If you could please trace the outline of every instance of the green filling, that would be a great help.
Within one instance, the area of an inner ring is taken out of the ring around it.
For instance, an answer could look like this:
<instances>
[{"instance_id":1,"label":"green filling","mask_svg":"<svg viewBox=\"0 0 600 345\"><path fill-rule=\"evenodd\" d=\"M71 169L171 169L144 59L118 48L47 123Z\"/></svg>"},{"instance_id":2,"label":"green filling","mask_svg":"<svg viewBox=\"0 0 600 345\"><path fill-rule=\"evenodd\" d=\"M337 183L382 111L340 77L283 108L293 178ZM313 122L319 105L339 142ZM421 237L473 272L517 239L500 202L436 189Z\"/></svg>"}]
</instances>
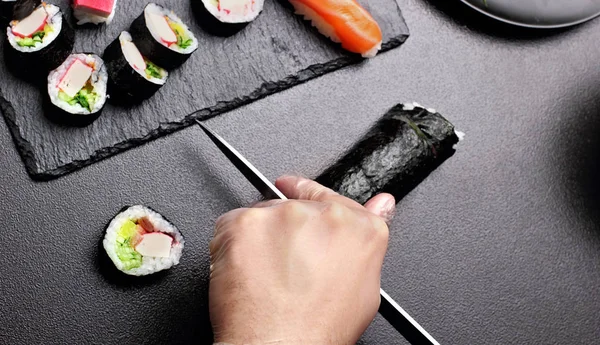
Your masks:
<instances>
[{"instance_id":1,"label":"green filling","mask_svg":"<svg viewBox=\"0 0 600 345\"><path fill-rule=\"evenodd\" d=\"M173 22L169 20L169 25L176 35L177 39L177 43L176 43L181 49L185 49L189 47L193 42L193 40L185 34L185 30L182 25L178 24L180 23Z\"/></svg>"},{"instance_id":2,"label":"green filling","mask_svg":"<svg viewBox=\"0 0 600 345\"><path fill-rule=\"evenodd\" d=\"M78 104L84 108L88 109L91 112L98 97L96 93L87 89L88 88L83 88L72 98L62 91L59 91L58 96L59 99L71 105Z\"/></svg>"},{"instance_id":3,"label":"green filling","mask_svg":"<svg viewBox=\"0 0 600 345\"><path fill-rule=\"evenodd\" d=\"M162 79L163 77L163 69L159 67L151 62L147 60L145 60L146 64L146 69L145 71L148 76L155 78Z\"/></svg>"},{"instance_id":4,"label":"green filling","mask_svg":"<svg viewBox=\"0 0 600 345\"><path fill-rule=\"evenodd\" d=\"M43 38L49 33L53 31L52 27L50 25L46 24L44 27L44 29L35 33L30 37L20 38L16 37L16 42L19 46L24 47L33 47L37 44L43 42Z\"/></svg>"},{"instance_id":5,"label":"green filling","mask_svg":"<svg viewBox=\"0 0 600 345\"><path fill-rule=\"evenodd\" d=\"M116 243L116 253L125 270L129 270L140 267L142 264L142 255L136 252L132 245L131 241L137 232L136 228L137 226L135 222L129 220L123 224L117 234Z\"/></svg>"}]
</instances>

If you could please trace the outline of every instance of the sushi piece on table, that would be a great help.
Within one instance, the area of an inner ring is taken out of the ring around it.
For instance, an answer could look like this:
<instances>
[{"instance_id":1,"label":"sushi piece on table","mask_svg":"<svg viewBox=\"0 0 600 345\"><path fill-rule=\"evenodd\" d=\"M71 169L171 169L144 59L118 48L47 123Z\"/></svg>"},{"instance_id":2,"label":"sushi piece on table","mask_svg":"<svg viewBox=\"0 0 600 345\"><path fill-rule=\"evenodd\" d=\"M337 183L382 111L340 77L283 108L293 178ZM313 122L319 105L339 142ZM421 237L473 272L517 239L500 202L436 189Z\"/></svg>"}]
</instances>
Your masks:
<instances>
[{"instance_id":1,"label":"sushi piece on table","mask_svg":"<svg viewBox=\"0 0 600 345\"><path fill-rule=\"evenodd\" d=\"M47 95L47 107L44 114L51 120L61 124L73 126L85 126L90 124L99 117L107 99L107 85L108 75L103 61L98 55L81 53L71 55L56 69L50 72L48 76Z\"/></svg>"},{"instance_id":2,"label":"sushi piece on table","mask_svg":"<svg viewBox=\"0 0 600 345\"><path fill-rule=\"evenodd\" d=\"M184 247L184 240L177 228L158 213L147 207L139 205L125 207L107 226L105 236L103 240L103 247L117 269L128 275L139 276L147 275L168 269L178 264Z\"/></svg>"},{"instance_id":3,"label":"sushi piece on table","mask_svg":"<svg viewBox=\"0 0 600 345\"><path fill-rule=\"evenodd\" d=\"M99 24L103 23L110 24L114 17L117 4L117 0L73 0L73 5L72 3L74 17L78 20L77 24L81 25L89 23L94 24Z\"/></svg>"},{"instance_id":4,"label":"sushi piece on table","mask_svg":"<svg viewBox=\"0 0 600 345\"><path fill-rule=\"evenodd\" d=\"M18 0L0 0L0 25L4 26L9 24L8 23L13 19L13 8Z\"/></svg>"},{"instance_id":5,"label":"sushi piece on table","mask_svg":"<svg viewBox=\"0 0 600 345\"><path fill-rule=\"evenodd\" d=\"M15 19L11 21L10 25L7 30L7 38L9 45L5 49L5 56L8 68L16 74L27 79L36 79L43 80L49 71L62 63L72 51L74 42L74 30L64 18L59 8L54 5L42 3L33 9L30 1L23 1L19 0L14 9L13 15Z\"/></svg>"},{"instance_id":6,"label":"sushi piece on table","mask_svg":"<svg viewBox=\"0 0 600 345\"><path fill-rule=\"evenodd\" d=\"M426 109L416 104L399 104L390 109L344 156L321 174L316 181L362 204L377 194L384 192L392 194L398 202L436 168L455 152L454 147L459 140L459 136L450 122L432 109Z\"/></svg>"},{"instance_id":7,"label":"sushi piece on table","mask_svg":"<svg viewBox=\"0 0 600 345\"><path fill-rule=\"evenodd\" d=\"M251 22L256 19L263 9L264 0L192 0L192 5L198 19L199 24L208 32L214 35L221 36L230 36L240 31Z\"/></svg>"},{"instance_id":8,"label":"sushi piece on table","mask_svg":"<svg viewBox=\"0 0 600 345\"><path fill-rule=\"evenodd\" d=\"M359 54L366 58L374 57L381 48L382 42L382 33L378 24L373 18L368 11L363 8L356 0L289 0L290 4L294 7L295 13L302 16L311 22L321 33L329 38L336 43L340 43L343 48L351 52Z\"/></svg>"},{"instance_id":9,"label":"sushi piece on table","mask_svg":"<svg viewBox=\"0 0 600 345\"><path fill-rule=\"evenodd\" d=\"M104 53L103 58L106 64L109 77L109 86L111 97L111 101L124 104L133 104L150 97L166 83L168 76L168 72L164 69L155 64L141 54L137 47L132 41L131 35L127 32L123 31L116 40L111 43L106 49Z\"/></svg>"},{"instance_id":10,"label":"sushi piece on table","mask_svg":"<svg viewBox=\"0 0 600 345\"><path fill-rule=\"evenodd\" d=\"M172 69L178 67L184 63L198 47L198 41L188 27L182 22L180 18L171 11L153 3L149 3L145 8L143 12L132 24L129 31L135 44L138 48L141 54L160 66L167 69Z\"/></svg>"}]
</instances>

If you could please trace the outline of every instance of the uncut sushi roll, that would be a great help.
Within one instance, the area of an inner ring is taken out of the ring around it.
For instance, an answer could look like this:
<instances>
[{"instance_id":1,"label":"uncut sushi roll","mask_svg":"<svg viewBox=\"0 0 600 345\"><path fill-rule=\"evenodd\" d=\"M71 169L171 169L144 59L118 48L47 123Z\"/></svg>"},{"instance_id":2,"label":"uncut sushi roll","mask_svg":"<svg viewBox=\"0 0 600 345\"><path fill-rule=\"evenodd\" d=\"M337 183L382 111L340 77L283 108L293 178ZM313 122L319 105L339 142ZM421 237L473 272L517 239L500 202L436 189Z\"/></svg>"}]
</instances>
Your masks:
<instances>
[{"instance_id":1,"label":"uncut sushi roll","mask_svg":"<svg viewBox=\"0 0 600 345\"><path fill-rule=\"evenodd\" d=\"M367 59L375 56L381 48L382 44L382 33L378 24L368 11L361 6L356 0L289 0L289 3L295 8L295 13L302 16L307 20L311 21L312 25L316 27L318 31L329 38L333 41L341 44L342 48L354 53L360 54Z\"/></svg>"},{"instance_id":2,"label":"uncut sushi roll","mask_svg":"<svg viewBox=\"0 0 600 345\"><path fill-rule=\"evenodd\" d=\"M85 126L90 124L99 117L107 99L107 85L108 75L103 61L98 55L81 53L71 55L56 69L50 72L48 76L47 95L47 106L45 112L48 118L57 123L73 126Z\"/></svg>"},{"instance_id":3,"label":"uncut sushi roll","mask_svg":"<svg viewBox=\"0 0 600 345\"><path fill-rule=\"evenodd\" d=\"M78 20L76 24L81 25L90 23L98 25L103 23L110 24L114 17L117 4L117 0L73 0L73 5L72 3L74 17Z\"/></svg>"},{"instance_id":4,"label":"uncut sushi roll","mask_svg":"<svg viewBox=\"0 0 600 345\"><path fill-rule=\"evenodd\" d=\"M103 247L117 269L128 275L139 276L147 275L168 269L178 264L184 247L184 240L177 228L158 213L151 209L140 205L136 205L123 209L107 226L105 236L103 240Z\"/></svg>"},{"instance_id":5,"label":"uncut sushi roll","mask_svg":"<svg viewBox=\"0 0 600 345\"><path fill-rule=\"evenodd\" d=\"M451 123L433 109L427 109L415 104L400 104L393 107L339 160L317 177L316 181L362 204L378 193L390 193L399 201L430 173L455 152L454 147L459 140L458 134Z\"/></svg>"},{"instance_id":6,"label":"uncut sushi roll","mask_svg":"<svg viewBox=\"0 0 600 345\"><path fill-rule=\"evenodd\" d=\"M9 69L19 75L30 79L43 78L48 72L62 63L72 51L74 43L74 30L68 23L57 6L41 2L37 7L37 2L28 0L24 1L19 0L14 8L13 19L7 29L7 39L10 47L5 46L5 56Z\"/></svg>"},{"instance_id":7,"label":"uncut sushi roll","mask_svg":"<svg viewBox=\"0 0 600 345\"><path fill-rule=\"evenodd\" d=\"M129 31L135 44L138 48L142 55L148 58L155 63L167 69L172 69L178 67L184 63L198 47L198 41L188 27L173 12L153 3L149 3L145 8L143 12L132 24Z\"/></svg>"},{"instance_id":8,"label":"uncut sushi roll","mask_svg":"<svg viewBox=\"0 0 600 345\"><path fill-rule=\"evenodd\" d=\"M131 35L127 32L123 31L116 40L111 43L106 49L103 56L107 69L109 77L109 84L111 99L119 103L135 103L150 97L164 85L168 77L168 72L164 69L155 64L141 54L136 46L132 41Z\"/></svg>"},{"instance_id":9,"label":"uncut sushi roll","mask_svg":"<svg viewBox=\"0 0 600 345\"><path fill-rule=\"evenodd\" d=\"M199 24L208 32L214 35L221 36L230 36L241 30L258 17L263 8L264 0L192 0L193 9L198 17Z\"/></svg>"}]
</instances>

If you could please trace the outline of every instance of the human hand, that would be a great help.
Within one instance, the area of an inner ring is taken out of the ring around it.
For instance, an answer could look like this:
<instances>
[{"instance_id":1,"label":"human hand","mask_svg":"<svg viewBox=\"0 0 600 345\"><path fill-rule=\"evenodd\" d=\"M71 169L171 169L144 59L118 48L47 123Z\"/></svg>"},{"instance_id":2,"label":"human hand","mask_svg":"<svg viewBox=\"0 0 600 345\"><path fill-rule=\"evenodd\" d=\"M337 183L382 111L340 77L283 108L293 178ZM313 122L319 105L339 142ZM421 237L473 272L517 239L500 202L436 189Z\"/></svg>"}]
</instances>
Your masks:
<instances>
[{"instance_id":1,"label":"human hand","mask_svg":"<svg viewBox=\"0 0 600 345\"><path fill-rule=\"evenodd\" d=\"M215 341L237 345L294 344L336 345L354 344L373 319L379 307L380 274L388 240L388 228L385 221L393 212L396 203L390 194L380 194L363 206L328 189L313 181L296 177L282 177L275 184L290 200L274 200L260 203L251 208L236 209L220 217L217 221L214 239L210 242L211 264L211 275L209 291L209 306Z\"/></svg>"}]
</instances>

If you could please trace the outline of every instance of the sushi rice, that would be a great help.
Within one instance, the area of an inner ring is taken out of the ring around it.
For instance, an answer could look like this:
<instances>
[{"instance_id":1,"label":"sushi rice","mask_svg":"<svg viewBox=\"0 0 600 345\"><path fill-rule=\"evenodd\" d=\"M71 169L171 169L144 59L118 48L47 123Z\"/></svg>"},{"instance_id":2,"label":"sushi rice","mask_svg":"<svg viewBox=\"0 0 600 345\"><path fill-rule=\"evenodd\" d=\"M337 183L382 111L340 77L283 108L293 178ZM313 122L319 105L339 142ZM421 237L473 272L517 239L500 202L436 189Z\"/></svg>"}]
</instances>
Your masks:
<instances>
[{"instance_id":1,"label":"sushi rice","mask_svg":"<svg viewBox=\"0 0 600 345\"><path fill-rule=\"evenodd\" d=\"M224 23L245 23L250 22L257 18L261 12L263 8L264 4L264 0L238 0L245 2L244 11L244 15L228 13L228 11L219 8L219 0L200 0L203 2L206 9L213 16L220 21Z\"/></svg>"},{"instance_id":2,"label":"sushi rice","mask_svg":"<svg viewBox=\"0 0 600 345\"><path fill-rule=\"evenodd\" d=\"M190 54L198 48L198 41L187 25L183 23L181 19L172 11L164 8L154 3L149 3L146 7L144 13L147 22L149 22L149 15L152 13L168 17L168 21L183 29L183 35L190 40L189 44L183 48L178 45L180 44L173 44L169 46L162 42L160 37L150 26L148 29L153 37L157 42L161 42L162 45L181 54Z\"/></svg>"},{"instance_id":3,"label":"sushi rice","mask_svg":"<svg viewBox=\"0 0 600 345\"><path fill-rule=\"evenodd\" d=\"M94 54L73 54L68 57L64 63L50 73L48 77L48 94L52 103L59 108L71 114L86 115L98 112L102 109L106 101L108 75L102 59ZM98 97L92 106L91 110L82 106L78 102L72 105L65 101L60 99L59 94L60 90L58 86L63 76L65 75L72 64L78 59L94 68L90 79L93 87L93 91Z\"/></svg>"},{"instance_id":4,"label":"sushi rice","mask_svg":"<svg viewBox=\"0 0 600 345\"><path fill-rule=\"evenodd\" d=\"M177 228L165 219L162 215L147 207L140 205L136 205L127 208L122 211L111 221L107 227L105 236L103 242L103 246L107 254L119 270L129 275L140 276L151 274L163 270L168 269L178 264L181 257L184 246L184 240ZM143 218L147 218L152 224L156 232L161 232L169 235L173 240L168 257L157 257L143 256L135 251L133 247L130 243L130 238L125 238L122 231L125 224L136 221ZM124 254L121 246L129 246Z\"/></svg>"},{"instance_id":5,"label":"sushi rice","mask_svg":"<svg viewBox=\"0 0 600 345\"><path fill-rule=\"evenodd\" d=\"M33 47L23 46L19 46L18 41L19 37L13 34L11 27L7 28L7 36L9 42L14 49L20 52L36 52L41 50L53 42L59 35L62 29L63 21L63 17L59 7L51 4L43 4L40 6L44 6L47 13L48 14L47 23L50 26L51 30L45 34L41 42L36 42Z\"/></svg>"},{"instance_id":6,"label":"sushi rice","mask_svg":"<svg viewBox=\"0 0 600 345\"><path fill-rule=\"evenodd\" d=\"M111 13L108 17L104 17L88 13L75 9L73 9L73 13L74 17L78 20L76 25L82 25L90 23L93 24L99 24L103 23L107 24L107 25L111 23L115 15L117 3L117 0L114 0L113 7Z\"/></svg>"}]
</instances>

